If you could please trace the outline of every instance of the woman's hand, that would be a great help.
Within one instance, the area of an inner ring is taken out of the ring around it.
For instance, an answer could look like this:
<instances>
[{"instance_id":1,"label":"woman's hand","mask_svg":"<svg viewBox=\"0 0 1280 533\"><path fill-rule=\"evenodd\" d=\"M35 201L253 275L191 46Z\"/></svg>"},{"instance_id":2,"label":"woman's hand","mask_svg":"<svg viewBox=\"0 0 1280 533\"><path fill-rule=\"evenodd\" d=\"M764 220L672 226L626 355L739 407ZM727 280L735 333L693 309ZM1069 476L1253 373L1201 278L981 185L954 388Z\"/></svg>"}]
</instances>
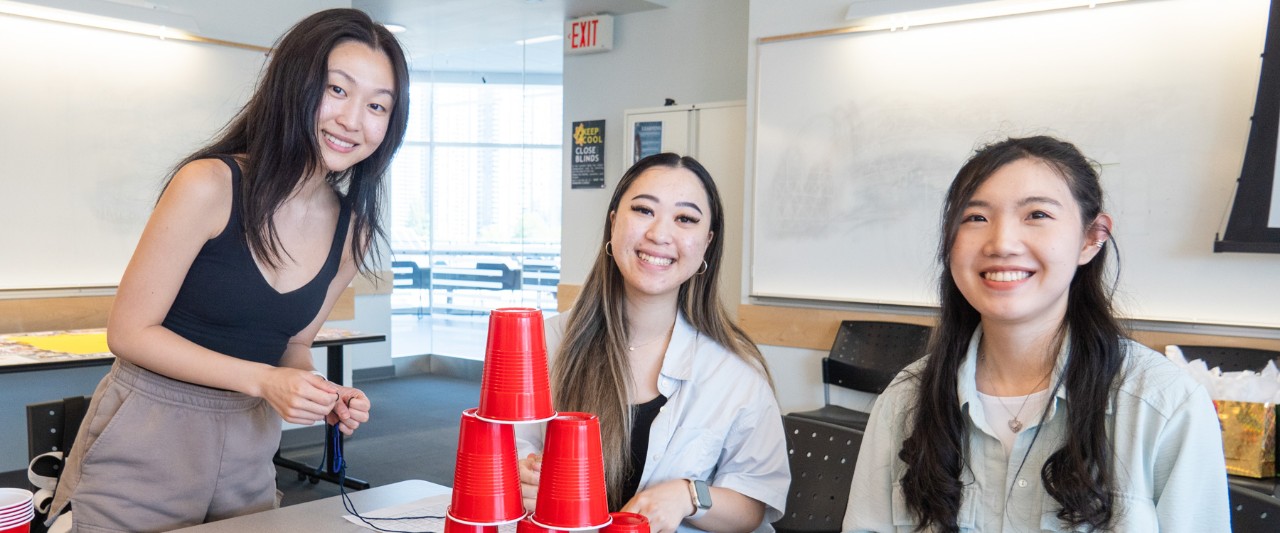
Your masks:
<instances>
[{"instance_id":1,"label":"woman's hand","mask_svg":"<svg viewBox=\"0 0 1280 533\"><path fill-rule=\"evenodd\" d=\"M522 498L525 509L530 512L535 511L536 498L539 486L542 457L537 454L532 453L518 461L521 486Z\"/></svg>"},{"instance_id":2,"label":"woman's hand","mask_svg":"<svg viewBox=\"0 0 1280 533\"><path fill-rule=\"evenodd\" d=\"M665 533L674 532L685 518L693 514L695 510L691 499L687 480L676 478L651 486L639 492L622 508L622 512L631 512L643 515L649 519L651 533Z\"/></svg>"},{"instance_id":3,"label":"woman's hand","mask_svg":"<svg viewBox=\"0 0 1280 533\"><path fill-rule=\"evenodd\" d=\"M325 418L327 423L335 426L345 435L350 436L361 424L369 420L369 411L371 407L371 403L365 394L358 389L336 385L333 386L337 388L337 400L334 405L332 411L327 414Z\"/></svg>"},{"instance_id":4,"label":"woman's hand","mask_svg":"<svg viewBox=\"0 0 1280 533\"><path fill-rule=\"evenodd\" d=\"M309 425L322 420L334 409L338 399L338 386L308 371L287 367L270 367L263 375L258 387L260 397L267 401L271 407L279 413L282 419L290 423Z\"/></svg>"}]
</instances>

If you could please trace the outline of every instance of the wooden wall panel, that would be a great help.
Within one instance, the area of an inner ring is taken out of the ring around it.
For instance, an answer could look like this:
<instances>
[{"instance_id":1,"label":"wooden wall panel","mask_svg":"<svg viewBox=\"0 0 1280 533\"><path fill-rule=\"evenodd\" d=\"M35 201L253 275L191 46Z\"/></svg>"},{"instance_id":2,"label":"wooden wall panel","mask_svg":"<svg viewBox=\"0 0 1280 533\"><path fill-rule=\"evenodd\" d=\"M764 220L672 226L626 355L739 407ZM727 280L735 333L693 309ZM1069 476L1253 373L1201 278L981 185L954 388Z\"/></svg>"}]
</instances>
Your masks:
<instances>
[{"instance_id":1,"label":"wooden wall panel","mask_svg":"<svg viewBox=\"0 0 1280 533\"><path fill-rule=\"evenodd\" d=\"M564 312L571 308L574 303L581 292L583 286L575 284L566 284L562 283L557 285L557 311Z\"/></svg>"},{"instance_id":2,"label":"wooden wall panel","mask_svg":"<svg viewBox=\"0 0 1280 533\"><path fill-rule=\"evenodd\" d=\"M0 333L12 333L70 329L100 328L106 326L108 313L115 296L77 296L72 297L8 299L0 299Z\"/></svg>"},{"instance_id":3,"label":"wooden wall panel","mask_svg":"<svg viewBox=\"0 0 1280 533\"><path fill-rule=\"evenodd\" d=\"M825 351L830 349L840 322L844 320L873 320L930 325L934 325L935 317L929 316L807 308L802 307L743 304L738 307L738 323L757 344L802 348ZM1224 346L1264 349L1280 351L1280 339L1170 332L1136 329L1130 332L1135 340L1162 353L1169 344ZM559 284L558 289L558 309L562 312L570 308L581 291L581 285Z\"/></svg>"},{"instance_id":4,"label":"wooden wall panel","mask_svg":"<svg viewBox=\"0 0 1280 533\"><path fill-rule=\"evenodd\" d=\"M4 298L0 291L0 334L72 329L104 328L115 296L67 296L36 298ZM330 312L329 320L350 320L355 318L354 298L358 291L353 285L344 291Z\"/></svg>"}]
</instances>

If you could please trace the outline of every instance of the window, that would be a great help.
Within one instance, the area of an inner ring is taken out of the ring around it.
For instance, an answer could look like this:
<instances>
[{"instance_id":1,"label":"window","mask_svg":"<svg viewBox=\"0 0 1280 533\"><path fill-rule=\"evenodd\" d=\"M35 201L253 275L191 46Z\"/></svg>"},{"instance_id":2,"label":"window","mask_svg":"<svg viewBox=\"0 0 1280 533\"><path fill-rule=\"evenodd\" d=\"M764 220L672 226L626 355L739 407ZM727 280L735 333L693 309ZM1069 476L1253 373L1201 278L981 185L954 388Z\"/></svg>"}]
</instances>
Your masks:
<instances>
[{"instance_id":1,"label":"window","mask_svg":"<svg viewBox=\"0 0 1280 533\"><path fill-rule=\"evenodd\" d=\"M488 310L499 307L537 307L554 313L559 270L562 144L562 86L555 84L510 83L431 80L411 83L410 128L391 170L390 237L396 283L392 298L394 355L438 354L477 357L483 354ZM415 341L396 341L410 321L431 329Z\"/></svg>"}]
</instances>

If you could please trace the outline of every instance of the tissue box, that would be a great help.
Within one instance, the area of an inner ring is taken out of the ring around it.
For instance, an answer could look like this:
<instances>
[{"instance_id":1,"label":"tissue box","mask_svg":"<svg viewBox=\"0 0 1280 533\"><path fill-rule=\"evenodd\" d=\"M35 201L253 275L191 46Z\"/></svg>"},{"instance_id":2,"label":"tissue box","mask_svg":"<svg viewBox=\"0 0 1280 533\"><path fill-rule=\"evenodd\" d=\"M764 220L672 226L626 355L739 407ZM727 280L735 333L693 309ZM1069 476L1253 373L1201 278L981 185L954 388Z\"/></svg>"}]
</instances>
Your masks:
<instances>
[{"instance_id":1,"label":"tissue box","mask_svg":"<svg viewBox=\"0 0 1280 533\"><path fill-rule=\"evenodd\" d=\"M1259 478L1274 477L1276 473L1276 427L1277 423L1276 404L1222 400L1214 400L1221 426L1227 470L1229 474Z\"/></svg>"}]
</instances>

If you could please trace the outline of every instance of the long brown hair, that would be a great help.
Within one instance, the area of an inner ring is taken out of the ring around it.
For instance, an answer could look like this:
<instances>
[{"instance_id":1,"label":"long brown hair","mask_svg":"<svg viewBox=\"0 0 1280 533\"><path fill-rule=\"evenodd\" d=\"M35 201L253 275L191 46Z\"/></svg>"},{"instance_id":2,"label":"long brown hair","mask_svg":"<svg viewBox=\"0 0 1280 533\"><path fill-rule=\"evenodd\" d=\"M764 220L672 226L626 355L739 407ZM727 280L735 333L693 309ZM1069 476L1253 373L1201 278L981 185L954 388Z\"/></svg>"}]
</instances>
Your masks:
<instances>
[{"instance_id":1,"label":"long brown hair","mask_svg":"<svg viewBox=\"0 0 1280 533\"><path fill-rule=\"evenodd\" d=\"M631 391L635 388L631 378L627 346L630 335L627 324L624 280L612 257L607 254L605 247L611 237L611 221L606 217L602 239L595 261L569 317L562 342L556 355L551 377L557 408L563 411L582 411L595 413L600 420L610 507L616 509L626 503L620 501L622 483L630 474ZM718 272L720 268L724 241L723 205L714 182L704 167L693 158L670 153L661 153L641 159L622 176L609 203L608 213L616 212L623 196L635 180L651 167L686 168L701 180L710 204L710 225L714 236L705 254L706 271L682 283L678 295L678 310L695 330L725 347L759 370L772 386L772 380L763 356L747 334L731 321L718 296Z\"/></svg>"},{"instance_id":2,"label":"long brown hair","mask_svg":"<svg viewBox=\"0 0 1280 533\"><path fill-rule=\"evenodd\" d=\"M362 43L387 55L395 78L394 99L384 140L371 155L343 172L326 176L336 191L345 188L345 200L351 204L353 217L352 257L362 272L371 272L379 262L378 243L386 237L381 225L384 176L406 132L409 106L409 76L404 52L392 34L362 11L344 8L320 11L298 22L277 42L254 94L215 139L180 162L169 176L170 182L178 169L192 161L220 155L245 154L240 163L243 171L239 197L234 199L240 208L245 238L254 255L272 267L280 266L282 250L272 216L303 180L320 165L320 148L316 133L316 115L326 89L328 56L337 45L350 41Z\"/></svg>"},{"instance_id":3,"label":"long brown hair","mask_svg":"<svg viewBox=\"0 0 1280 533\"><path fill-rule=\"evenodd\" d=\"M957 516L961 503L963 469L969 468L968 429L958 401L958 369L966 357L970 340L982 317L956 286L950 268L951 249L966 205L985 180L1005 165L1025 158L1045 162L1062 177L1080 207L1082 219L1087 226L1103 211L1103 193L1095 167L1074 145L1048 136L1012 138L982 148L960 169L947 194L938 258L942 271L940 277L940 318L931 340L927 365L914 377L919 387L917 403L908 418L910 433L898 455L908 466L900 482L907 507L920 521L918 530L958 531ZM1063 507L1056 516L1073 527L1084 526L1090 530L1108 530L1118 510L1112 441L1107 426L1106 406L1119 381L1125 353L1120 341L1124 331L1113 315L1111 300L1112 286L1106 282L1106 259L1109 246L1100 250L1091 261L1078 267L1069 287L1067 308L1058 339L1069 344L1068 362L1056 386L1067 390L1067 436L1060 446L1046 461L1040 473L1047 492Z\"/></svg>"}]
</instances>

